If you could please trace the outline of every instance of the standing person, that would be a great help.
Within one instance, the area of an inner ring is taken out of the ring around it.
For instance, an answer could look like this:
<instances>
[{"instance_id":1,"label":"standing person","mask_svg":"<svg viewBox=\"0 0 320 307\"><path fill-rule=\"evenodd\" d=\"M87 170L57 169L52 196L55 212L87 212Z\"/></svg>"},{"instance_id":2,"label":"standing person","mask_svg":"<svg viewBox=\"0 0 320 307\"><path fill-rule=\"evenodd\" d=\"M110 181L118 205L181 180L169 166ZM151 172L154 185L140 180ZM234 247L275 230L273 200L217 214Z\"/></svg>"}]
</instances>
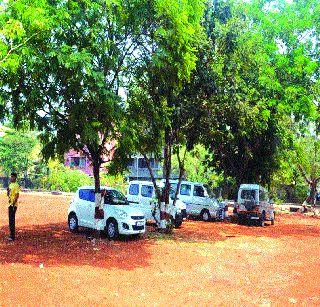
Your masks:
<instances>
[{"instance_id":1,"label":"standing person","mask_svg":"<svg viewBox=\"0 0 320 307\"><path fill-rule=\"evenodd\" d=\"M11 241L15 240L15 217L19 195L20 189L19 184L15 181L17 181L17 174L15 173L11 173L10 182L9 186L7 189L7 195L9 199L9 208L8 206L9 219L10 237L7 239Z\"/></svg>"}]
</instances>

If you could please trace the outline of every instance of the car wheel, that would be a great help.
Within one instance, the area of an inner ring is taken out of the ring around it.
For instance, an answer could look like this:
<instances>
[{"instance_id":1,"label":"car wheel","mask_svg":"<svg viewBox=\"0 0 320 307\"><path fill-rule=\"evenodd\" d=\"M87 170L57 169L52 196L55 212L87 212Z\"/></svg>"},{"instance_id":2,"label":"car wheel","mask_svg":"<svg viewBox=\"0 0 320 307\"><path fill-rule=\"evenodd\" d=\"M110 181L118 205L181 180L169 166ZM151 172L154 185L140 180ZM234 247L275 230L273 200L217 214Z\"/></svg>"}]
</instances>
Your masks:
<instances>
[{"instance_id":1,"label":"car wheel","mask_svg":"<svg viewBox=\"0 0 320 307\"><path fill-rule=\"evenodd\" d=\"M177 214L175 219L174 220L172 216L171 219L171 221L175 228L177 228L181 227L183 220L182 216Z\"/></svg>"},{"instance_id":2,"label":"car wheel","mask_svg":"<svg viewBox=\"0 0 320 307\"><path fill-rule=\"evenodd\" d=\"M78 230L78 221L77 217L75 213L70 213L68 218L68 222L69 230L72 232L77 232Z\"/></svg>"},{"instance_id":3,"label":"car wheel","mask_svg":"<svg viewBox=\"0 0 320 307\"><path fill-rule=\"evenodd\" d=\"M260 226L263 227L265 226L266 216L265 211L263 211L260 219Z\"/></svg>"},{"instance_id":4,"label":"car wheel","mask_svg":"<svg viewBox=\"0 0 320 307\"><path fill-rule=\"evenodd\" d=\"M115 239L119 236L118 227L118 222L117 224L116 220L112 219L113 220L109 220L106 225L106 234L109 239Z\"/></svg>"},{"instance_id":5,"label":"car wheel","mask_svg":"<svg viewBox=\"0 0 320 307\"><path fill-rule=\"evenodd\" d=\"M201 219L204 221L209 221L211 217L209 211L207 210L203 210L201 213Z\"/></svg>"}]
</instances>

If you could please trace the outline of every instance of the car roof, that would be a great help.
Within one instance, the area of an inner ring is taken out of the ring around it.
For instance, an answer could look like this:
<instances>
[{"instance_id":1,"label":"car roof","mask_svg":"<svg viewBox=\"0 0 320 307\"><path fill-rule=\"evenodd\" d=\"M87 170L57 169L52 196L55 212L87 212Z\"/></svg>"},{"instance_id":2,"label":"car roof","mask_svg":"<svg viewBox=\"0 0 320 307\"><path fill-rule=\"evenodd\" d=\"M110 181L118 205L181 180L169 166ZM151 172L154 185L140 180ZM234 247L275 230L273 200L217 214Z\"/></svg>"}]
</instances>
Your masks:
<instances>
[{"instance_id":1,"label":"car roof","mask_svg":"<svg viewBox=\"0 0 320 307\"><path fill-rule=\"evenodd\" d=\"M89 189L95 189L95 187L93 186L82 186L78 188L78 190ZM103 190L115 190L114 188L106 186L101 186L100 189Z\"/></svg>"},{"instance_id":2,"label":"car roof","mask_svg":"<svg viewBox=\"0 0 320 307\"><path fill-rule=\"evenodd\" d=\"M204 184L199 182L195 182L184 180L183 181L182 179L181 184L201 185L205 185ZM172 180L170 180L170 183L178 183L178 180L176 179Z\"/></svg>"},{"instance_id":3,"label":"car roof","mask_svg":"<svg viewBox=\"0 0 320 307\"><path fill-rule=\"evenodd\" d=\"M153 185L153 183L152 181L142 180L133 180L128 183L130 184L138 184ZM202 186L205 184L198 182L194 182L183 180L180 182L183 184L187 184L202 185ZM157 185L163 185L161 184L165 183L165 179L161 179L160 181L156 181ZM178 183L178 180L176 179L169 179L170 183Z\"/></svg>"},{"instance_id":4,"label":"car roof","mask_svg":"<svg viewBox=\"0 0 320 307\"><path fill-rule=\"evenodd\" d=\"M130 184L142 184L149 185L153 185L153 182L152 181L142 180L133 180L128 183Z\"/></svg>"},{"instance_id":5,"label":"car roof","mask_svg":"<svg viewBox=\"0 0 320 307\"><path fill-rule=\"evenodd\" d=\"M245 189L254 190L252 189L257 190L259 189L263 190L267 190L265 189L261 186L257 184L241 184L240 187L240 189Z\"/></svg>"}]
</instances>

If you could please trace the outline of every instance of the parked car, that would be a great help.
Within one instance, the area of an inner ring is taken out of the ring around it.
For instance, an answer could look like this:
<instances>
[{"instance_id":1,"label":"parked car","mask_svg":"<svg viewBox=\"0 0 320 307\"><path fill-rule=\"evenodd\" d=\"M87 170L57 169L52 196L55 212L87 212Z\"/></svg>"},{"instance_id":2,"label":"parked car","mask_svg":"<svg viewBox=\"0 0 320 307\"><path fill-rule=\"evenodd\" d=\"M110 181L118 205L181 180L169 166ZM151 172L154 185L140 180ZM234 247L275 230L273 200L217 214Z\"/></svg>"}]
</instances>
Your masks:
<instances>
[{"instance_id":1,"label":"parked car","mask_svg":"<svg viewBox=\"0 0 320 307\"><path fill-rule=\"evenodd\" d=\"M182 181L180 187L178 194L178 199L186 204L186 211L187 215L192 216L200 217L204 221L208 221L212 219L221 220L225 218L227 207L224 203L220 203L213 196L209 196L206 187L202 183L186 181ZM178 180L171 180L171 193L174 194L177 188Z\"/></svg>"},{"instance_id":2,"label":"parked car","mask_svg":"<svg viewBox=\"0 0 320 307\"><path fill-rule=\"evenodd\" d=\"M131 206L123 194L115 189L108 187L102 187L101 189L106 191L104 198L104 205L103 209L104 217L101 219L95 219L95 198L94 187L90 186L85 186L79 188L75 194L73 199L70 204L68 212L68 223L70 231L77 231L79 226L99 230L105 231L107 235L110 239L114 239L118 237L118 235L138 235L144 233L146 221L143 212L137 208Z\"/></svg>"},{"instance_id":3,"label":"parked car","mask_svg":"<svg viewBox=\"0 0 320 307\"><path fill-rule=\"evenodd\" d=\"M264 227L266 221L270 221L273 226L275 219L275 214L273 202L269 200L268 191L260 185L256 184L241 184L238 193L238 198L235 204L234 212L240 224L249 221L254 221L260 225Z\"/></svg>"},{"instance_id":4,"label":"parked car","mask_svg":"<svg viewBox=\"0 0 320 307\"><path fill-rule=\"evenodd\" d=\"M130 203L140 209L144 214L147 220L152 222L156 222L156 219L159 220L160 214L160 210L159 210L154 187L153 183L150 181L139 181L135 180L130 182L127 191L127 198ZM186 205L178 199L176 202L174 207L173 204L173 200L171 194L170 199L169 207L167 209L167 213L170 215L174 225L177 228L181 226L183 219L186 215ZM163 184L160 181L159 186L161 190L163 188Z\"/></svg>"}]
</instances>

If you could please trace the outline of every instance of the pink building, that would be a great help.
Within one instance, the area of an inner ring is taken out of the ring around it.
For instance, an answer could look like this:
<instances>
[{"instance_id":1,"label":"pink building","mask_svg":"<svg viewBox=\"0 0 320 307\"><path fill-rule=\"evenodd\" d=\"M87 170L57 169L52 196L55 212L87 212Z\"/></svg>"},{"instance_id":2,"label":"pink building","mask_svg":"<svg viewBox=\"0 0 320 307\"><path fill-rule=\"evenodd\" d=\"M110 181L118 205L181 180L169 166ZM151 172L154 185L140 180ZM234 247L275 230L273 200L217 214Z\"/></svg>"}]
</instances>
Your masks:
<instances>
[{"instance_id":1,"label":"pink building","mask_svg":"<svg viewBox=\"0 0 320 307\"><path fill-rule=\"evenodd\" d=\"M91 176L93 176L93 170L91 162L89 158L88 158L82 153L72 149L64 155L64 165L69 167L72 169L77 169L82 171ZM109 155L104 156L104 161L111 161L113 157L115 146L115 142L110 142L106 144L106 149L109 153ZM101 168L102 171L106 172L106 168Z\"/></svg>"}]
</instances>

